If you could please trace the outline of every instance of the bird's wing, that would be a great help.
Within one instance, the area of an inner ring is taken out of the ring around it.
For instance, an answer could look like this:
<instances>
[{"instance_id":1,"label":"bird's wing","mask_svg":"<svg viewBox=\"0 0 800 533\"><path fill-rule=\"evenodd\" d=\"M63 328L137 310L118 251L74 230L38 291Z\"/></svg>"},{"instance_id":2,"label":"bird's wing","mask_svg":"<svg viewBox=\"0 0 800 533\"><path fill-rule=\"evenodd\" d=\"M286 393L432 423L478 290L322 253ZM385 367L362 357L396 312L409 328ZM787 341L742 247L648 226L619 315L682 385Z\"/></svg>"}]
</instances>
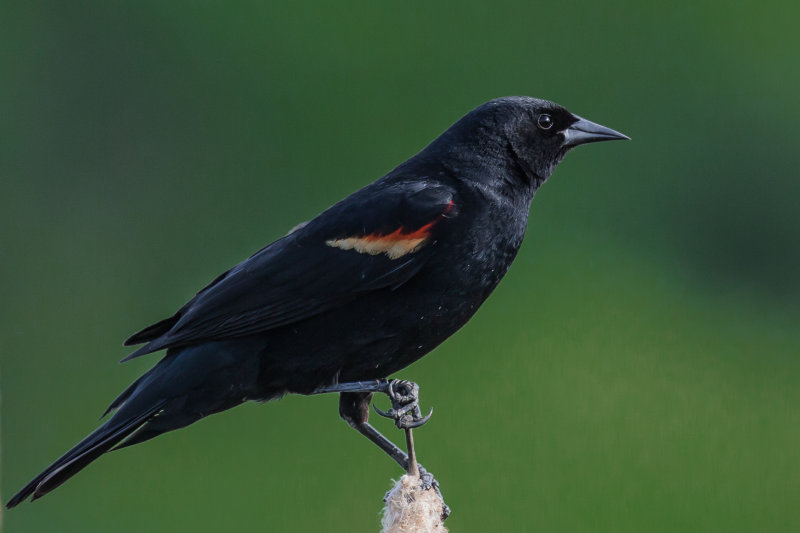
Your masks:
<instances>
[{"instance_id":1,"label":"bird's wing","mask_svg":"<svg viewBox=\"0 0 800 533\"><path fill-rule=\"evenodd\" d=\"M259 333L305 319L348 302L368 291L398 287L415 275L434 251L441 231L458 212L454 190L446 185L415 182L384 184L380 181L357 192L332 207L302 227L269 245L235 267L221 275L172 316L133 335L126 341L126 345L148 342L122 361L165 348Z\"/></svg>"}]
</instances>

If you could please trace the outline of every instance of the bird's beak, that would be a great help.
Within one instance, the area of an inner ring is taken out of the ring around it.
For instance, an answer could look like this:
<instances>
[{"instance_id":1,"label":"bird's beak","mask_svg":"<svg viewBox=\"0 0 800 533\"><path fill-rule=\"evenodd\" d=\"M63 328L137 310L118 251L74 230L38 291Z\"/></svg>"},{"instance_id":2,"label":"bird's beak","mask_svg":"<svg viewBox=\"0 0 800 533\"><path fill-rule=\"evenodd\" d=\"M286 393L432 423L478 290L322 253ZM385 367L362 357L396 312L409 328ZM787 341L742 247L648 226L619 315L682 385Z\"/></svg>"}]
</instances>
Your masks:
<instances>
[{"instance_id":1,"label":"bird's beak","mask_svg":"<svg viewBox=\"0 0 800 533\"><path fill-rule=\"evenodd\" d=\"M572 147L583 144L602 141L619 140L631 140L628 136L601 125L577 116L575 117L579 120L563 131L564 138L563 147Z\"/></svg>"}]
</instances>

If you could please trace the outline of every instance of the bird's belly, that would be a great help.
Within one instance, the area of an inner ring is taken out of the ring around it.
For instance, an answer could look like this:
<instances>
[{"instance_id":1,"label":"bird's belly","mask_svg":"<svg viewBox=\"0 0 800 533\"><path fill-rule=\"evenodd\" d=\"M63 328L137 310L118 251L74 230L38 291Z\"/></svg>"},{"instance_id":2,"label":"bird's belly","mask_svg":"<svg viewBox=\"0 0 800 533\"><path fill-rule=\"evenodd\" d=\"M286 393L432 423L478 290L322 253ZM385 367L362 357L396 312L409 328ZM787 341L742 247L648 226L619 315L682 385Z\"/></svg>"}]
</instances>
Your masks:
<instances>
[{"instance_id":1,"label":"bird's belly","mask_svg":"<svg viewBox=\"0 0 800 533\"><path fill-rule=\"evenodd\" d=\"M290 392L306 393L330 383L385 378L409 365L431 351L466 323L493 289L507 268L489 268L482 271L476 268L459 273L430 270L395 290L387 289L366 294L344 306L271 332L262 378L269 388L279 387Z\"/></svg>"}]
</instances>

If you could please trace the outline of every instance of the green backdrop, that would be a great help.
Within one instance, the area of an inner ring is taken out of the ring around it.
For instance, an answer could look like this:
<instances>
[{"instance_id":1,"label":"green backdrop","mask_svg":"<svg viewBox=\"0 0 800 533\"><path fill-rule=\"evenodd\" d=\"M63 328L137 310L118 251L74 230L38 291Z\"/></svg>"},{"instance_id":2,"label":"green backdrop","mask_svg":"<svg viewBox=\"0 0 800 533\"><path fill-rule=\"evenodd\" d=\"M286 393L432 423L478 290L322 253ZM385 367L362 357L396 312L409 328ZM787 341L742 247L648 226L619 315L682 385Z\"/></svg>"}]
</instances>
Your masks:
<instances>
[{"instance_id":1,"label":"green backdrop","mask_svg":"<svg viewBox=\"0 0 800 533\"><path fill-rule=\"evenodd\" d=\"M800 192L798 139L800 10L794 2L518 2L453 2L270 3L266 2L4 2L0 8L0 319L3 501L97 424L97 417L121 389L157 360L155 354L120 366L125 336L169 314L216 274L409 157L468 110L497 95L524 94L553 99L576 113L629 134L634 142L584 146L570 154L536 198L525 244L506 279L469 325L429 356L400 374L421 383L423 406L436 406L434 418L417 435L420 460L439 476L452 511L452 531L782 532L800 529ZM269 405L249 404L139 446L106 456L51 495L3 514L9 532L377 531L382 492L401 471L337 418L336 397L291 397ZM376 423L400 442L402 435L387 422Z\"/></svg>"}]
</instances>

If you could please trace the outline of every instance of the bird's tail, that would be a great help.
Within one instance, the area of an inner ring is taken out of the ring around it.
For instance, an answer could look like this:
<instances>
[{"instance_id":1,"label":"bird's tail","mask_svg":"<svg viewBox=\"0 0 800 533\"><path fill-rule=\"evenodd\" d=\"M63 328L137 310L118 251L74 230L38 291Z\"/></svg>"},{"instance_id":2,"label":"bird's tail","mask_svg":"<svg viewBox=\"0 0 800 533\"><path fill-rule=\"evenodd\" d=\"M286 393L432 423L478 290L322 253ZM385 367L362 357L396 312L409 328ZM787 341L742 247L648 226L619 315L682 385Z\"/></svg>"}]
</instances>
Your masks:
<instances>
[{"instance_id":1,"label":"bird's tail","mask_svg":"<svg viewBox=\"0 0 800 533\"><path fill-rule=\"evenodd\" d=\"M102 455L121 443L159 413L165 402L161 401L137 415L124 417L114 416L57 460L31 481L8 502L7 507L12 508L31 496L35 500L55 489L89 464Z\"/></svg>"},{"instance_id":2,"label":"bird's tail","mask_svg":"<svg viewBox=\"0 0 800 533\"><path fill-rule=\"evenodd\" d=\"M31 481L8 502L7 507L13 507L30 497L35 500L53 490L106 452L142 442L164 433L184 427L208 415L234 407L249 399L268 399L279 396L284 388L279 387L273 394L259 385L260 367L264 341L260 339L236 339L228 342L211 342L168 352L164 358L122 392L112 403L104 415L115 411L108 421L80 442Z\"/></svg>"}]
</instances>

